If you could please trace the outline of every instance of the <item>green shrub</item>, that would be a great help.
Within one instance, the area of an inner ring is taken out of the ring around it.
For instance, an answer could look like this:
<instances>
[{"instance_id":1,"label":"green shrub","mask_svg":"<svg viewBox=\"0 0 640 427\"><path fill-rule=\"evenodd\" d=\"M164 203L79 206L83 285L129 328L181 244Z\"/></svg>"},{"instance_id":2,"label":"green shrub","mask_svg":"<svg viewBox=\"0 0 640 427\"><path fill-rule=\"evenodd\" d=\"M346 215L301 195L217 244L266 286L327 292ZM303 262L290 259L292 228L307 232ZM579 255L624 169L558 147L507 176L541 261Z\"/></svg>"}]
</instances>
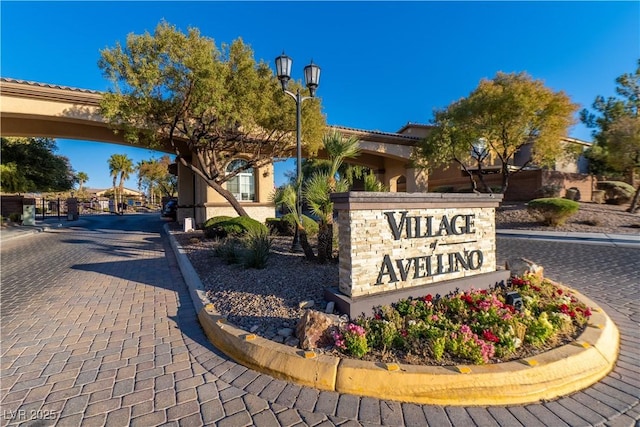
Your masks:
<instances>
[{"instance_id":1,"label":"green shrub","mask_svg":"<svg viewBox=\"0 0 640 427\"><path fill-rule=\"evenodd\" d=\"M269 230L270 234L274 235L293 236L295 228L295 222L292 223L287 221L283 221L282 218L266 218L266 225Z\"/></svg>"},{"instance_id":2,"label":"green shrub","mask_svg":"<svg viewBox=\"0 0 640 427\"><path fill-rule=\"evenodd\" d=\"M12 222L16 223L21 222L21 214L19 213L14 212L14 213L9 214L9 220Z\"/></svg>"},{"instance_id":3,"label":"green shrub","mask_svg":"<svg viewBox=\"0 0 640 427\"><path fill-rule=\"evenodd\" d=\"M204 229L208 228L220 222L229 220L233 218L234 217L226 216L215 216L206 220L202 227Z\"/></svg>"},{"instance_id":4,"label":"green shrub","mask_svg":"<svg viewBox=\"0 0 640 427\"><path fill-rule=\"evenodd\" d=\"M269 236L269 231L265 228L248 231L244 239L244 249L242 252L241 262L245 268L252 268L261 269L265 267L267 263L272 245L272 241Z\"/></svg>"},{"instance_id":5,"label":"green shrub","mask_svg":"<svg viewBox=\"0 0 640 427\"><path fill-rule=\"evenodd\" d=\"M579 210L579 203L571 200L560 198L543 198L531 200L527 205L528 212L542 221L545 225L558 226L562 225L568 218Z\"/></svg>"},{"instance_id":6,"label":"green shrub","mask_svg":"<svg viewBox=\"0 0 640 427\"><path fill-rule=\"evenodd\" d=\"M628 203L632 200L635 190L631 185L621 181L599 181L596 186L598 190L605 190L605 203L611 204L622 205Z\"/></svg>"},{"instance_id":7,"label":"green shrub","mask_svg":"<svg viewBox=\"0 0 640 427\"><path fill-rule=\"evenodd\" d=\"M258 221L248 217L236 217L232 218L215 221L211 221L210 225L204 227L204 233L206 237L213 238L225 238L228 236L233 236L238 237L243 235L250 231L258 231L263 229L266 231L266 226ZM214 217L207 221L208 222L216 217Z\"/></svg>"},{"instance_id":8,"label":"green shrub","mask_svg":"<svg viewBox=\"0 0 640 427\"><path fill-rule=\"evenodd\" d=\"M305 215L302 215L302 224L306 231L308 236L313 236L317 234L319 229L319 226L317 222L311 218ZM293 213L289 213L281 217L281 221L287 222L291 228L291 236L295 231L295 223L296 225L295 217Z\"/></svg>"}]
</instances>

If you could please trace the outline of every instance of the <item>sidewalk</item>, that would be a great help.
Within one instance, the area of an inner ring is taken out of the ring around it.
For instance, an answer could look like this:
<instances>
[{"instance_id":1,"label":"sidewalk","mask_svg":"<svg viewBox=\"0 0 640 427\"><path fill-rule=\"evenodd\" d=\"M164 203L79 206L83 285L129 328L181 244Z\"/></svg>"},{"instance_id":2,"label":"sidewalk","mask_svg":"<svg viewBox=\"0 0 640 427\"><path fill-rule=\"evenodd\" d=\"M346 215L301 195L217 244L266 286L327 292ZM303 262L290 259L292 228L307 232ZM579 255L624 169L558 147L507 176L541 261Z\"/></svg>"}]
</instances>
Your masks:
<instances>
[{"instance_id":1,"label":"sidewalk","mask_svg":"<svg viewBox=\"0 0 640 427\"><path fill-rule=\"evenodd\" d=\"M25 237L42 232L48 229L54 229L82 224L82 216L77 220L68 221L65 216L60 216L60 219L56 216L53 217L48 217L43 220L36 220L34 226L19 225L15 224L7 225L3 225L0 229L0 241L3 242L19 238Z\"/></svg>"}]
</instances>

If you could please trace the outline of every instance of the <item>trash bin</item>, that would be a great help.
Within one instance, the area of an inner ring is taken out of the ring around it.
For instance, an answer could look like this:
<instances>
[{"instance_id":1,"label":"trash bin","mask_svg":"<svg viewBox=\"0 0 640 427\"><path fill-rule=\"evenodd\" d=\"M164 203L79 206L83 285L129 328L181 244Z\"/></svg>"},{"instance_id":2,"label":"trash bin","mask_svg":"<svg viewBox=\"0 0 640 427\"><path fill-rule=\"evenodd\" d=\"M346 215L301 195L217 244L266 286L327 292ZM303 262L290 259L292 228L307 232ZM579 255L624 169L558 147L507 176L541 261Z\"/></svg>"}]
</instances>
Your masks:
<instances>
[{"instance_id":1,"label":"trash bin","mask_svg":"<svg viewBox=\"0 0 640 427\"><path fill-rule=\"evenodd\" d=\"M184 232L186 232L194 230L194 218L185 218L184 221Z\"/></svg>"}]
</instances>

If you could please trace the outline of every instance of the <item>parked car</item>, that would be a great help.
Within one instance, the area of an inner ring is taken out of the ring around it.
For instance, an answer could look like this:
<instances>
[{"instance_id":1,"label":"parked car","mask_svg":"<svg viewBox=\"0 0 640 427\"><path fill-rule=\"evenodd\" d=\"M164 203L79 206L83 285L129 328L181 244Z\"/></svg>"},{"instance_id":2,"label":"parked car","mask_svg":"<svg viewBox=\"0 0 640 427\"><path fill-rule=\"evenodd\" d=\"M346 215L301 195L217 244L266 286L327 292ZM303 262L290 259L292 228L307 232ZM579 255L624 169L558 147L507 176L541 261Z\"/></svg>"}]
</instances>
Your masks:
<instances>
[{"instance_id":1,"label":"parked car","mask_svg":"<svg viewBox=\"0 0 640 427\"><path fill-rule=\"evenodd\" d=\"M177 218L177 200L173 199L167 202L161 212L161 216L164 217L170 217L174 222Z\"/></svg>"}]
</instances>

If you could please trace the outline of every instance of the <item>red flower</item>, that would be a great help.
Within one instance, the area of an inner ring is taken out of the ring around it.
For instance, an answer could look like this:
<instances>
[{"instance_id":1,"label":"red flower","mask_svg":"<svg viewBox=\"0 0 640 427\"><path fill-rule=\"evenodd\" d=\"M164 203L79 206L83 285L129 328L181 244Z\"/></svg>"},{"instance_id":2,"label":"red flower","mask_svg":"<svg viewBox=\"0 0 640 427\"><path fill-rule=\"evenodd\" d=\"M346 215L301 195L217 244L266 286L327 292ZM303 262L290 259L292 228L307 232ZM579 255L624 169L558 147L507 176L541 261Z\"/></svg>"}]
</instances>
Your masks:
<instances>
[{"instance_id":1,"label":"red flower","mask_svg":"<svg viewBox=\"0 0 640 427\"><path fill-rule=\"evenodd\" d=\"M424 295L423 300L426 302L431 302L433 298L431 294L429 294L425 296Z\"/></svg>"},{"instance_id":2,"label":"red flower","mask_svg":"<svg viewBox=\"0 0 640 427\"><path fill-rule=\"evenodd\" d=\"M404 330L404 329L400 331L400 333L402 337L406 337L408 334L407 330Z\"/></svg>"},{"instance_id":3,"label":"red flower","mask_svg":"<svg viewBox=\"0 0 640 427\"><path fill-rule=\"evenodd\" d=\"M483 337L486 341L498 343L501 340L489 330L485 330L483 333Z\"/></svg>"},{"instance_id":4,"label":"red flower","mask_svg":"<svg viewBox=\"0 0 640 427\"><path fill-rule=\"evenodd\" d=\"M563 293L562 289L557 289L557 293L558 295L562 295Z\"/></svg>"}]
</instances>

